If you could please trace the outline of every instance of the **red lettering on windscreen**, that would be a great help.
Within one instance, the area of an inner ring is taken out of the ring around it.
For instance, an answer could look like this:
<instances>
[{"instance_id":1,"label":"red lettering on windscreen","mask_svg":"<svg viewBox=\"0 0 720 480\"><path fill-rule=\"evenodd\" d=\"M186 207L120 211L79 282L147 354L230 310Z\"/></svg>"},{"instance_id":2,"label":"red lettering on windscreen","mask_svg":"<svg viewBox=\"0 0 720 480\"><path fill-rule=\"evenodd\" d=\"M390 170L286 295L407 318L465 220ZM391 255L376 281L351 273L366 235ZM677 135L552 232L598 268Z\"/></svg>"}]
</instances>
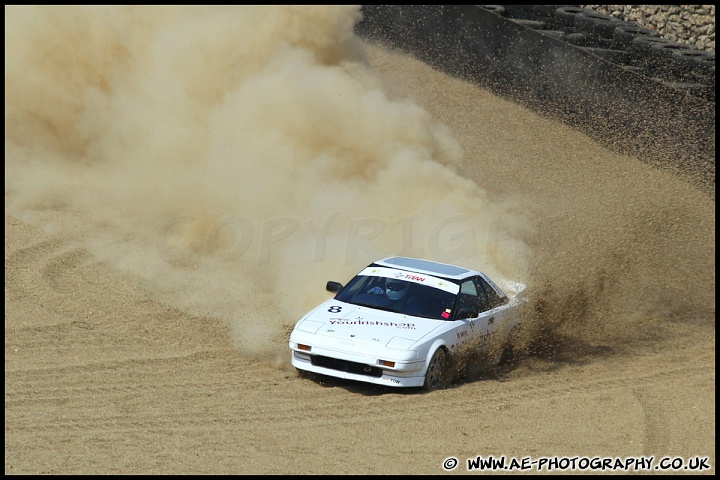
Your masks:
<instances>
[{"instance_id":1,"label":"red lettering on windscreen","mask_svg":"<svg viewBox=\"0 0 720 480\"><path fill-rule=\"evenodd\" d=\"M425 278L409 274L404 277L407 279L415 281L424 282Z\"/></svg>"}]
</instances>

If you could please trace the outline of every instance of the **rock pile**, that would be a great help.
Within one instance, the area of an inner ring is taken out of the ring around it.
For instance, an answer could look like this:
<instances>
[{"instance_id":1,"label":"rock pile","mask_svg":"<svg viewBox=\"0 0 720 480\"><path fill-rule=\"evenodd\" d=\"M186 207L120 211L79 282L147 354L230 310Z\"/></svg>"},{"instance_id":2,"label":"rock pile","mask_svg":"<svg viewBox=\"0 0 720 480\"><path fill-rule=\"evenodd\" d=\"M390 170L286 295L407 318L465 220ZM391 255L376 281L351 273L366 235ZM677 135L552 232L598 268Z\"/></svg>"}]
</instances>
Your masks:
<instances>
[{"instance_id":1,"label":"rock pile","mask_svg":"<svg viewBox=\"0 0 720 480\"><path fill-rule=\"evenodd\" d=\"M643 27L657 31L663 37L678 43L690 44L701 50L715 52L715 5L581 5L581 7L589 9L627 21L633 22Z\"/></svg>"}]
</instances>

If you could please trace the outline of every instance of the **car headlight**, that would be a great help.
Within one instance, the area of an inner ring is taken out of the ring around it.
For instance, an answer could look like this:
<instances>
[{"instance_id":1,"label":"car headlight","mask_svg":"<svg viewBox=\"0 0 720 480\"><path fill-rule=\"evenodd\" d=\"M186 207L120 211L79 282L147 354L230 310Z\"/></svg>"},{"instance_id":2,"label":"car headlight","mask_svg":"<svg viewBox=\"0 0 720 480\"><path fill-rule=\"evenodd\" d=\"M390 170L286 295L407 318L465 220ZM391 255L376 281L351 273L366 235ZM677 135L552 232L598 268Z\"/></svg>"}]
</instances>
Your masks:
<instances>
[{"instance_id":1,"label":"car headlight","mask_svg":"<svg viewBox=\"0 0 720 480\"><path fill-rule=\"evenodd\" d=\"M298 330L311 333L316 333L324 324L323 322L319 322L310 320L302 320L294 327Z\"/></svg>"},{"instance_id":2,"label":"car headlight","mask_svg":"<svg viewBox=\"0 0 720 480\"><path fill-rule=\"evenodd\" d=\"M387 348L395 349L400 350L409 350L416 341L400 337L392 337L386 345Z\"/></svg>"}]
</instances>

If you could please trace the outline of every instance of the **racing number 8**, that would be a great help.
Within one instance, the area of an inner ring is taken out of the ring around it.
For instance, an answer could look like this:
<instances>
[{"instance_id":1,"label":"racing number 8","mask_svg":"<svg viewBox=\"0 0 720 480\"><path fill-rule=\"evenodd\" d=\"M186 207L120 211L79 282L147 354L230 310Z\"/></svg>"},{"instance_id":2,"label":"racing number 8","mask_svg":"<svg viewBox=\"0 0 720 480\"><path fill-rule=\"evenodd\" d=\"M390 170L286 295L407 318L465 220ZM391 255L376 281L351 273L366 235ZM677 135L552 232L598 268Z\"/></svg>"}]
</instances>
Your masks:
<instances>
[{"instance_id":1,"label":"racing number 8","mask_svg":"<svg viewBox=\"0 0 720 480\"><path fill-rule=\"evenodd\" d=\"M342 306L330 306L328 310L328 312L333 313L337 313L341 312L342 308Z\"/></svg>"}]
</instances>

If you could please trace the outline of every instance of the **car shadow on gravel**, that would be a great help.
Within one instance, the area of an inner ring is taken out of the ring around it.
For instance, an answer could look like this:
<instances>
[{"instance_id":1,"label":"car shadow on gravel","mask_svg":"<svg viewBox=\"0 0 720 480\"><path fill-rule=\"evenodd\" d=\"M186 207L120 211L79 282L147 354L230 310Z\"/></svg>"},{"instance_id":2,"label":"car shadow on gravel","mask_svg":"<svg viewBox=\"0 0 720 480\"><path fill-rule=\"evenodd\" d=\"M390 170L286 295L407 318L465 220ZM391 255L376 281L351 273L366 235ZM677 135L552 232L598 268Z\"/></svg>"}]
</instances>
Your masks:
<instances>
[{"instance_id":1,"label":"car shadow on gravel","mask_svg":"<svg viewBox=\"0 0 720 480\"><path fill-rule=\"evenodd\" d=\"M593 345L574 338L555 335L552 341L544 342L533 346L532 350L521 352L513 352L504 358L499 365L488 366L487 359L480 355L474 356L467 356L460 361L450 365L452 379L447 389L459 388L470 383L491 381L504 382L511 381L517 374L521 376L556 372L570 366L582 366L599 359L613 355L617 352L613 347L605 345ZM300 378L314 383L323 388L341 388L350 392L366 396L424 394L428 392L422 388L404 388L385 386L327 376L310 372L297 372Z\"/></svg>"},{"instance_id":2,"label":"car shadow on gravel","mask_svg":"<svg viewBox=\"0 0 720 480\"><path fill-rule=\"evenodd\" d=\"M297 373L302 379L311 381L321 387L328 388L342 388L350 392L368 396L375 396L391 394L401 394L414 393L411 391L422 389L392 387L367 383L327 376L310 372Z\"/></svg>"}]
</instances>

